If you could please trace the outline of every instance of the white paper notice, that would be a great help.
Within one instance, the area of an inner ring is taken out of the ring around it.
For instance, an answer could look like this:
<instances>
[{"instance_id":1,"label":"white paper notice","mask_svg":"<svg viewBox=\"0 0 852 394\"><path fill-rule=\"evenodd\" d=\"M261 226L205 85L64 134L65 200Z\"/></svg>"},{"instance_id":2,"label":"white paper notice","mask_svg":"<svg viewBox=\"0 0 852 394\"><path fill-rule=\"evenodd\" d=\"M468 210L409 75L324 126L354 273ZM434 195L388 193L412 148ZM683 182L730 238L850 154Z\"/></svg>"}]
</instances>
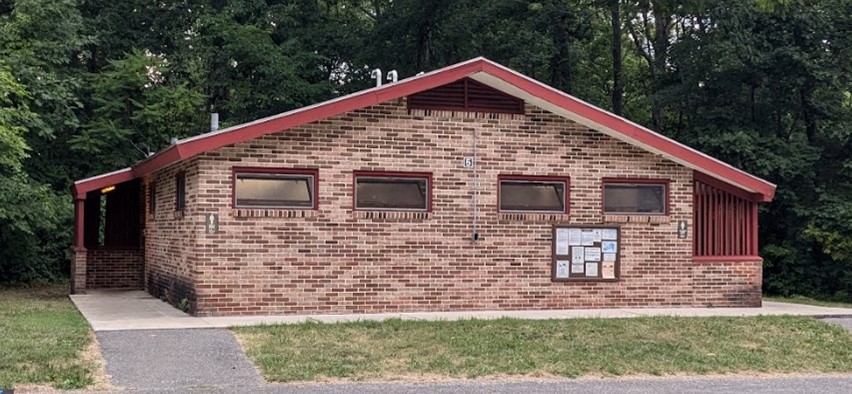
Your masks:
<instances>
[{"instance_id":1,"label":"white paper notice","mask_svg":"<svg viewBox=\"0 0 852 394\"><path fill-rule=\"evenodd\" d=\"M605 261L610 262L614 262L616 259L616 254L614 253L603 253L603 257L602 260Z\"/></svg>"},{"instance_id":2,"label":"white paper notice","mask_svg":"<svg viewBox=\"0 0 852 394\"><path fill-rule=\"evenodd\" d=\"M595 240L595 234L593 230L591 229L585 229L581 230L581 237L582 245L590 246L594 244Z\"/></svg>"},{"instance_id":3,"label":"white paper notice","mask_svg":"<svg viewBox=\"0 0 852 394\"><path fill-rule=\"evenodd\" d=\"M602 232L602 239L605 240L617 240L617 229L603 229Z\"/></svg>"},{"instance_id":4,"label":"white paper notice","mask_svg":"<svg viewBox=\"0 0 852 394\"><path fill-rule=\"evenodd\" d=\"M601 267L602 274L602 278L611 279L615 278L615 263L611 261L604 261L602 264L602 269Z\"/></svg>"},{"instance_id":5,"label":"white paper notice","mask_svg":"<svg viewBox=\"0 0 852 394\"><path fill-rule=\"evenodd\" d=\"M584 263L574 264L573 262L571 265L571 273L583 273L584 271Z\"/></svg>"},{"instance_id":6,"label":"white paper notice","mask_svg":"<svg viewBox=\"0 0 852 394\"><path fill-rule=\"evenodd\" d=\"M594 242L601 242L602 238L602 230L600 229L593 229L593 238Z\"/></svg>"},{"instance_id":7,"label":"white paper notice","mask_svg":"<svg viewBox=\"0 0 852 394\"><path fill-rule=\"evenodd\" d=\"M569 244L568 229L558 228L556 231L556 255L567 255L569 250Z\"/></svg>"},{"instance_id":8,"label":"white paper notice","mask_svg":"<svg viewBox=\"0 0 852 394\"><path fill-rule=\"evenodd\" d=\"M585 248L585 261L596 261L596 262L601 260L601 249L599 248Z\"/></svg>"},{"instance_id":9,"label":"white paper notice","mask_svg":"<svg viewBox=\"0 0 852 394\"><path fill-rule=\"evenodd\" d=\"M602 252L605 253L616 253L617 251L617 242L615 241L603 241L602 244Z\"/></svg>"},{"instance_id":10,"label":"white paper notice","mask_svg":"<svg viewBox=\"0 0 852 394\"><path fill-rule=\"evenodd\" d=\"M566 260L558 260L556 264L556 277L559 278L568 278L569 276L569 262Z\"/></svg>"},{"instance_id":11,"label":"white paper notice","mask_svg":"<svg viewBox=\"0 0 852 394\"><path fill-rule=\"evenodd\" d=\"M582 233L580 229L572 228L573 229L568 229L568 236L569 244L573 246L574 245L582 245L582 238L581 233Z\"/></svg>"},{"instance_id":12,"label":"white paper notice","mask_svg":"<svg viewBox=\"0 0 852 394\"><path fill-rule=\"evenodd\" d=\"M588 278L590 276L594 277L598 276L598 263L586 263L585 266L586 271L585 274Z\"/></svg>"},{"instance_id":13,"label":"white paper notice","mask_svg":"<svg viewBox=\"0 0 852 394\"><path fill-rule=\"evenodd\" d=\"M585 256L584 247L571 247L571 251L572 261L573 264L582 264L585 260Z\"/></svg>"}]
</instances>

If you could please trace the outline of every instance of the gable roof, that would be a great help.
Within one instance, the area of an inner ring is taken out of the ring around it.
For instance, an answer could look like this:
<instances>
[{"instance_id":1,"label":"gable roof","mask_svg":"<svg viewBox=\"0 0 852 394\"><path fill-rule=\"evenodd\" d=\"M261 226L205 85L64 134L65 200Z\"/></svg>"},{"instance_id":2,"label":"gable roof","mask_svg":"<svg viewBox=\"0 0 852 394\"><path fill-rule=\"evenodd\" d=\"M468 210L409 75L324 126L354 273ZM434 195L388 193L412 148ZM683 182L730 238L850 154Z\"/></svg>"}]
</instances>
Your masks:
<instances>
[{"instance_id":1,"label":"gable roof","mask_svg":"<svg viewBox=\"0 0 852 394\"><path fill-rule=\"evenodd\" d=\"M772 200L776 186L771 183L619 116L592 105L485 58L479 57L434 71L316 104L228 128L183 139L163 150L129 168L77 181L72 185L76 198L84 198L87 192L117 183L141 177L179 161L229 145L253 139L268 134L279 132L323 119L445 85L465 78L469 78L595 130L662 156L694 170L733 185L748 193L754 201L767 202Z\"/></svg>"}]
</instances>

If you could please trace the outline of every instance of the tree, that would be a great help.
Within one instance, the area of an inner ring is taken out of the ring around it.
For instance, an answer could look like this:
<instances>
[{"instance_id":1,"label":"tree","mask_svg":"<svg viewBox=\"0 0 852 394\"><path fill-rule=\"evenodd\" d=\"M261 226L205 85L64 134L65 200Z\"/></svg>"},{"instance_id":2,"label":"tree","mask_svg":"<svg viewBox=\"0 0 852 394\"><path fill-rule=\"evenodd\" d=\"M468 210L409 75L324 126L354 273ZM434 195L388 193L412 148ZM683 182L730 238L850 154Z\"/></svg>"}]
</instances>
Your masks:
<instances>
[{"instance_id":1,"label":"tree","mask_svg":"<svg viewBox=\"0 0 852 394\"><path fill-rule=\"evenodd\" d=\"M182 137L204 131L206 116L203 96L189 87L186 83L175 83L170 80L168 61L165 57L139 51L135 51L125 55L121 60L111 60L101 73L92 76L92 102L94 107L92 119L70 142L72 148L81 154L102 159L91 163L87 170L91 173L104 172L131 165L167 146L172 138Z\"/></svg>"}]
</instances>

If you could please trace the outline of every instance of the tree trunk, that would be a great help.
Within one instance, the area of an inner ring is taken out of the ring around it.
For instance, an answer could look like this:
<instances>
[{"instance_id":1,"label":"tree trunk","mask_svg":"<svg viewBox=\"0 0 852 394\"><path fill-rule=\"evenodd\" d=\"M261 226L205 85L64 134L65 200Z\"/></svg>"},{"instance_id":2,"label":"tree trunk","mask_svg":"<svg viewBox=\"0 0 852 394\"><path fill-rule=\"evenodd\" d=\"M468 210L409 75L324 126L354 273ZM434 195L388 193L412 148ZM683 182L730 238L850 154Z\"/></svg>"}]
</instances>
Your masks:
<instances>
[{"instance_id":1,"label":"tree trunk","mask_svg":"<svg viewBox=\"0 0 852 394\"><path fill-rule=\"evenodd\" d=\"M572 93L572 77L571 56L572 46L569 22L569 16L567 8L563 1L555 1L556 12L553 19L555 24L553 40L557 50L551 59L550 64L551 73L550 78L550 85L558 89L570 94Z\"/></svg>"},{"instance_id":2,"label":"tree trunk","mask_svg":"<svg viewBox=\"0 0 852 394\"><path fill-rule=\"evenodd\" d=\"M652 106L652 121L655 129L662 132L665 128L665 118L664 109L659 97L654 97L662 88L664 81L662 80L666 73L667 55L669 44L670 34L669 30L670 24L670 16L664 0L658 0L653 2L653 7L652 11L654 27L654 35L652 44L654 49L652 88L653 89L651 98Z\"/></svg>"},{"instance_id":3,"label":"tree trunk","mask_svg":"<svg viewBox=\"0 0 852 394\"><path fill-rule=\"evenodd\" d=\"M417 50L417 61L416 68L420 70L426 69L430 60L431 45L435 12L435 8L436 6L433 1L425 1L423 4L423 14L421 18L418 31Z\"/></svg>"},{"instance_id":4,"label":"tree trunk","mask_svg":"<svg viewBox=\"0 0 852 394\"><path fill-rule=\"evenodd\" d=\"M623 107L622 57L622 33L620 11L620 0L611 0L610 4L612 32L612 59L613 75L612 108L612 112L618 115L622 115Z\"/></svg>"}]
</instances>

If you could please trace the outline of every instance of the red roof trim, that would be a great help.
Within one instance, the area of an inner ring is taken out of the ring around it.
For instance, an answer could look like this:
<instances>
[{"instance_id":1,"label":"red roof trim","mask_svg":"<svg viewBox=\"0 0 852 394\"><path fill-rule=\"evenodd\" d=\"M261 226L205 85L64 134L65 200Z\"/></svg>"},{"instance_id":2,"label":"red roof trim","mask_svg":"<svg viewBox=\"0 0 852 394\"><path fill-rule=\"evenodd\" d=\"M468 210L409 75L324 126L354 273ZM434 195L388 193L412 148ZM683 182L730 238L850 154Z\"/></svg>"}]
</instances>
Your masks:
<instances>
[{"instance_id":1,"label":"red roof trim","mask_svg":"<svg viewBox=\"0 0 852 394\"><path fill-rule=\"evenodd\" d=\"M310 106L216 132L185 139L129 169L76 182L74 186L75 196L85 195L87 191L141 177L175 162L228 145L237 143L284 130L444 85L483 71L530 94L622 135L629 139L652 148L690 164L700 171L756 191L759 201L766 202L772 200L775 190L774 185L620 117L598 108L483 58L477 58L422 75Z\"/></svg>"},{"instance_id":2,"label":"red roof trim","mask_svg":"<svg viewBox=\"0 0 852 394\"><path fill-rule=\"evenodd\" d=\"M87 192L104 188L108 186L114 185L132 180L137 178L134 174L130 167L110 173L100 175L75 182L72 187L72 191L75 199L85 199Z\"/></svg>"},{"instance_id":3,"label":"red roof trim","mask_svg":"<svg viewBox=\"0 0 852 394\"><path fill-rule=\"evenodd\" d=\"M507 82L526 92L567 110L598 124L620 133L629 138L687 162L706 172L717 175L756 191L760 196L760 202L766 202L771 201L774 195L775 189L774 185L711 157L620 117L535 81L503 67L490 62L484 62L483 71Z\"/></svg>"}]
</instances>

